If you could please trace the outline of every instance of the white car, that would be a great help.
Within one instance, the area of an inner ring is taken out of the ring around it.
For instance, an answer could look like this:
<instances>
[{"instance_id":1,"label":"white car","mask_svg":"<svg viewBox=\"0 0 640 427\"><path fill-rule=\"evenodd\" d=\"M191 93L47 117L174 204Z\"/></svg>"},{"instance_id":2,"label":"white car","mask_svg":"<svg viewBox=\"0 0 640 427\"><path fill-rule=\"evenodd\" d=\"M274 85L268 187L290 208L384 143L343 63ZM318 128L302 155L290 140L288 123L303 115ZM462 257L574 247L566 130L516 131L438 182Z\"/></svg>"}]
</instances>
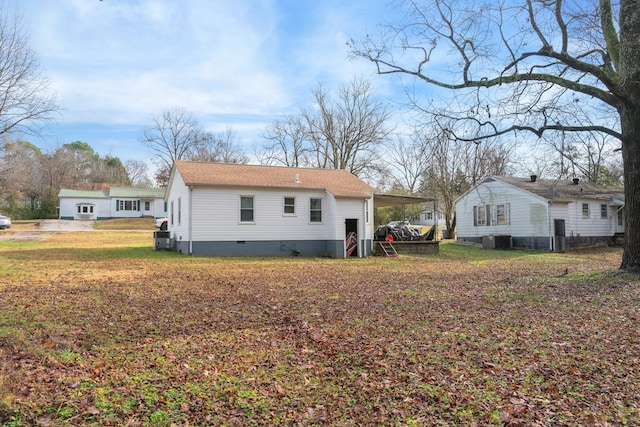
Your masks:
<instances>
[{"instance_id":1,"label":"white car","mask_svg":"<svg viewBox=\"0 0 640 427\"><path fill-rule=\"evenodd\" d=\"M158 228L163 231L166 231L168 227L168 218L163 217L161 218L157 218L155 221L155 227Z\"/></svg>"},{"instance_id":2,"label":"white car","mask_svg":"<svg viewBox=\"0 0 640 427\"><path fill-rule=\"evenodd\" d=\"M11 219L8 217L0 213L0 229L6 229L11 227Z\"/></svg>"}]
</instances>

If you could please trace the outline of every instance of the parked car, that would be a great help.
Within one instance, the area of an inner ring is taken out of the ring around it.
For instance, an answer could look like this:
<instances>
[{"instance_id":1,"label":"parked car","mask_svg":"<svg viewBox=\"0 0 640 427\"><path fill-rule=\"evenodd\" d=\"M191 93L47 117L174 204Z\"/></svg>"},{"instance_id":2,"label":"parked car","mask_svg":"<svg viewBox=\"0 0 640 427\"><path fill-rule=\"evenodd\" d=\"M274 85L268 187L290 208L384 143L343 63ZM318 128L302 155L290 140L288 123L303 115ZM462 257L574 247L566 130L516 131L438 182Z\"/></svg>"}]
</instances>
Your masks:
<instances>
[{"instance_id":1,"label":"parked car","mask_svg":"<svg viewBox=\"0 0 640 427\"><path fill-rule=\"evenodd\" d=\"M163 231L166 231L168 227L168 218L163 218L157 218L155 221L155 227L158 228Z\"/></svg>"},{"instance_id":2,"label":"parked car","mask_svg":"<svg viewBox=\"0 0 640 427\"><path fill-rule=\"evenodd\" d=\"M6 229L11 227L11 219L8 217L0 213L0 229Z\"/></svg>"}]
</instances>

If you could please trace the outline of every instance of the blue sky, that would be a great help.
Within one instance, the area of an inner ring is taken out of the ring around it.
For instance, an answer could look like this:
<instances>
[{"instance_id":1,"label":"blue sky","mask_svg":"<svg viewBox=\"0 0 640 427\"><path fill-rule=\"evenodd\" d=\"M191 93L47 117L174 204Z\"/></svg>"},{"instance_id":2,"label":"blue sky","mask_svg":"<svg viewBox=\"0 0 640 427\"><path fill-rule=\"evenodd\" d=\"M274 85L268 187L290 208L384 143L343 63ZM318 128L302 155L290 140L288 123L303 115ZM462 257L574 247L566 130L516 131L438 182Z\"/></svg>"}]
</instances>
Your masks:
<instances>
[{"instance_id":1,"label":"blue sky","mask_svg":"<svg viewBox=\"0 0 640 427\"><path fill-rule=\"evenodd\" d=\"M25 138L44 149L79 140L90 144L98 154L116 156L123 160L149 160L151 155L137 140L142 130L151 126L151 117L168 108L183 107L193 114L207 130L218 133L233 129L242 145L249 151L262 142L261 136L266 126L286 114L295 114L298 109L311 101L311 91L320 83L332 89L357 77L369 79L381 98L392 95L391 79L375 76L373 64L349 60L346 42L351 38L361 38L383 20L388 0L346 1L340 0L84 0L21 0L14 5L30 35L31 46L35 50L63 110L42 136Z\"/></svg>"}]
</instances>

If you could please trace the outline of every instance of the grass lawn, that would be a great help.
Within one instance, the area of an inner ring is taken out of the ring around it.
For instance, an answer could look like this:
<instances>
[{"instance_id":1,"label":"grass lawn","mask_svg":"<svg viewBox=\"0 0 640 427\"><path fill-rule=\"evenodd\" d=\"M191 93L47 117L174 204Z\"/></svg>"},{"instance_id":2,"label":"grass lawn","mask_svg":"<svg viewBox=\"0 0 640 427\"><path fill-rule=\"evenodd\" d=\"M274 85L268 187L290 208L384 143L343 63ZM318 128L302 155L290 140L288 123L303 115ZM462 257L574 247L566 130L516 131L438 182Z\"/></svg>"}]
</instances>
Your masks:
<instances>
[{"instance_id":1,"label":"grass lawn","mask_svg":"<svg viewBox=\"0 0 640 427\"><path fill-rule=\"evenodd\" d=\"M618 272L622 250L611 248L563 254L487 250L443 244L439 255L343 260L293 258L243 259L200 258L153 250L152 230L145 234L118 231L59 233L37 242L0 241L0 426L81 426L392 425L637 425L640 421L640 278Z\"/></svg>"}]
</instances>

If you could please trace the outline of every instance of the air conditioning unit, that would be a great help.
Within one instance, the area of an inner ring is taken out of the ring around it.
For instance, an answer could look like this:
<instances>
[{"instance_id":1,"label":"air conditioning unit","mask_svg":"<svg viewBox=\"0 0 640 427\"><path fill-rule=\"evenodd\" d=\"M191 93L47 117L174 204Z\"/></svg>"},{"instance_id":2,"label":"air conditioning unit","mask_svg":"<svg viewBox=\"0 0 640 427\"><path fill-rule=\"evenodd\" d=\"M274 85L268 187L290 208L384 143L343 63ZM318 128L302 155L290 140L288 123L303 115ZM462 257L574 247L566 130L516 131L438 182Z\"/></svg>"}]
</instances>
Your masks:
<instances>
[{"instance_id":1,"label":"air conditioning unit","mask_svg":"<svg viewBox=\"0 0 640 427\"><path fill-rule=\"evenodd\" d=\"M512 249L512 240L510 235L489 235L482 237L482 247L485 249Z\"/></svg>"},{"instance_id":2,"label":"air conditioning unit","mask_svg":"<svg viewBox=\"0 0 640 427\"><path fill-rule=\"evenodd\" d=\"M172 249L172 240L170 236L170 232L166 231L154 231L154 236L155 250L163 250Z\"/></svg>"}]
</instances>

